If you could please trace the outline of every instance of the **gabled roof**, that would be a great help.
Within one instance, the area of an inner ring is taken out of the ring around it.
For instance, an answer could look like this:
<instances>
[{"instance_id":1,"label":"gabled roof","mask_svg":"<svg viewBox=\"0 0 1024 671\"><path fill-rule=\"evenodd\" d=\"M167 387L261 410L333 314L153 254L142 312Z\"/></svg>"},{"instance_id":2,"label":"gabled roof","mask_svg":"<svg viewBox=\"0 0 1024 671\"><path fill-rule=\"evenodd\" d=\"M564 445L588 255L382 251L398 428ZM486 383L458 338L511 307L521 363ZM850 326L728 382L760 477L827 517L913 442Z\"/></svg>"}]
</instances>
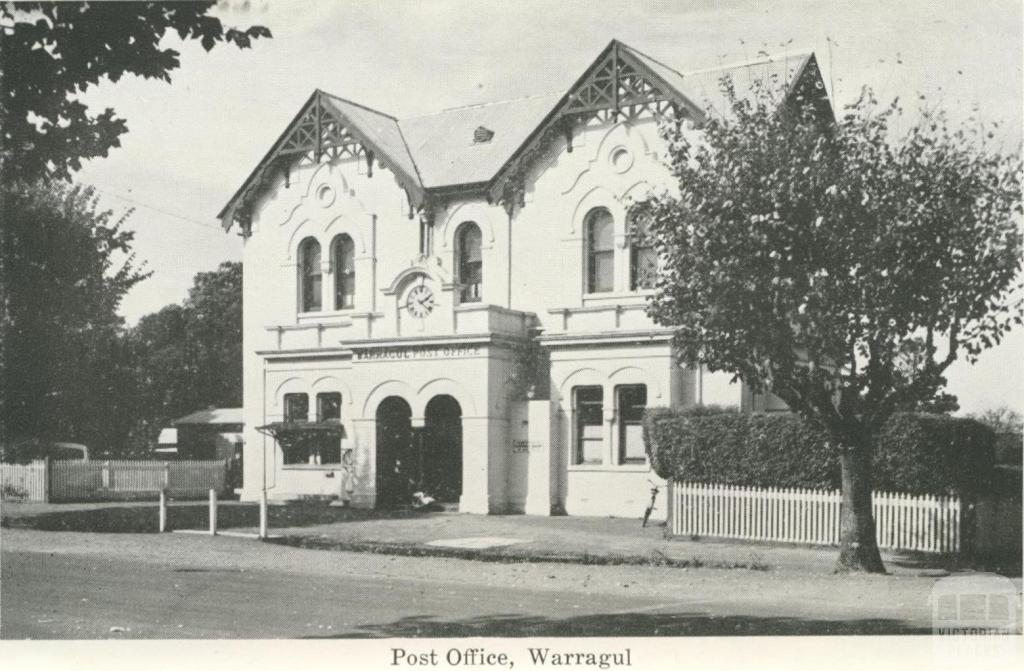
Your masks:
<instances>
[{"instance_id":1,"label":"gabled roof","mask_svg":"<svg viewBox=\"0 0 1024 671\"><path fill-rule=\"evenodd\" d=\"M417 167L410 152L397 119L386 114L333 95L323 93L330 104L338 110L339 114L351 124L354 130L362 134L376 152L376 158L387 166L390 161L389 169L410 181L422 186Z\"/></svg>"},{"instance_id":2,"label":"gabled roof","mask_svg":"<svg viewBox=\"0 0 1024 671\"><path fill-rule=\"evenodd\" d=\"M720 86L723 77L732 76L739 96L749 95L748 82L761 81L782 84L791 96L796 89L819 89L825 105L828 101L813 53L802 53L684 73L614 39L565 93L541 95L487 104L468 106L400 120L387 114L317 90L219 215L226 230L276 169L288 171L289 163L306 156L318 161L321 153L371 157L391 170L406 191L413 207L420 207L431 190L459 187L485 190L489 197L499 200L507 197L506 184L553 131L564 131L573 124L610 110L613 115L661 114L669 108L701 122L706 114L729 115L728 101Z\"/></svg>"}]
</instances>

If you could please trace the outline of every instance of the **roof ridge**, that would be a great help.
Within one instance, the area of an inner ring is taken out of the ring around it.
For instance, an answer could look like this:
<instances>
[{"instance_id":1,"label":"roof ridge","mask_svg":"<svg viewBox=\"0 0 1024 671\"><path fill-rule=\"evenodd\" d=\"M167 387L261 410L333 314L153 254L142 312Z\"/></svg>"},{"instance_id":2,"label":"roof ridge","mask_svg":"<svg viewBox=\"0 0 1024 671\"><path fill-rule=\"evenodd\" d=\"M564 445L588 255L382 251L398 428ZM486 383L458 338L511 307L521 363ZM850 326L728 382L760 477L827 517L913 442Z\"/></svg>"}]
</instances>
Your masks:
<instances>
[{"instance_id":1,"label":"roof ridge","mask_svg":"<svg viewBox=\"0 0 1024 671\"><path fill-rule=\"evenodd\" d=\"M620 45L628 50L661 66L664 67L678 75L684 76L682 72L671 66L653 57L642 51L624 43L620 43Z\"/></svg>"},{"instance_id":2,"label":"roof ridge","mask_svg":"<svg viewBox=\"0 0 1024 671\"><path fill-rule=\"evenodd\" d=\"M444 114L450 112L491 106L496 105L555 96L563 93L559 91L552 91L543 93L537 93L506 99L476 103L445 108L431 112L401 118L396 120L399 122Z\"/></svg>"},{"instance_id":3,"label":"roof ridge","mask_svg":"<svg viewBox=\"0 0 1024 671\"><path fill-rule=\"evenodd\" d=\"M685 77L727 70L788 60L796 58L808 58L814 54L814 49L807 49L798 51L779 57L768 56L757 59L751 59L718 66L683 72L678 72L681 76Z\"/></svg>"},{"instance_id":4,"label":"roof ridge","mask_svg":"<svg viewBox=\"0 0 1024 671\"><path fill-rule=\"evenodd\" d=\"M335 99L368 111L388 118L394 121L398 121L397 117L368 106L320 89L316 89L323 94Z\"/></svg>"}]
</instances>

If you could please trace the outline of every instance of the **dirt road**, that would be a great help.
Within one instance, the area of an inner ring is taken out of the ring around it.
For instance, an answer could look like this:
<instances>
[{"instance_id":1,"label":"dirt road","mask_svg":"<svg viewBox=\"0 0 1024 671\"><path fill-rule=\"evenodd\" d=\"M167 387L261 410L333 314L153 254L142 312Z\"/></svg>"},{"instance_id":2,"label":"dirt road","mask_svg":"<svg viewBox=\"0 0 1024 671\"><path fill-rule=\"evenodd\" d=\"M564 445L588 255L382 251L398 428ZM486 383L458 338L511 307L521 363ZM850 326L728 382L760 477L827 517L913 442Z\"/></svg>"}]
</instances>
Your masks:
<instances>
[{"instance_id":1,"label":"dirt road","mask_svg":"<svg viewBox=\"0 0 1024 671\"><path fill-rule=\"evenodd\" d=\"M330 637L603 636L897 633L928 633L931 624L928 597L935 578L879 576L806 576L746 570L535 564L492 564L450 559L393 557L296 549L242 539L180 535L93 534L5 529L2 536L1 635L5 639Z\"/></svg>"}]
</instances>

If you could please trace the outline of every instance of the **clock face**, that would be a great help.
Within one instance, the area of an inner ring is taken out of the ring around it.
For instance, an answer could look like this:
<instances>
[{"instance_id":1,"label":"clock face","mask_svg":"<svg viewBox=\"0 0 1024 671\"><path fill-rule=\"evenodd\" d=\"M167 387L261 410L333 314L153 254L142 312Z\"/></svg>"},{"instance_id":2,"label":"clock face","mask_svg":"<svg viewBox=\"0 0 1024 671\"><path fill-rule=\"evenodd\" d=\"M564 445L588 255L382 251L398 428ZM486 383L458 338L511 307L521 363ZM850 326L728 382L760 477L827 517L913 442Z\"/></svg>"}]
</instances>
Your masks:
<instances>
[{"instance_id":1,"label":"clock face","mask_svg":"<svg viewBox=\"0 0 1024 671\"><path fill-rule=\"evenodd\" d=\"M426 317L433 310L435 303L434 295L430 287L424 284L420 284L412 288L408 294L407 299L407 308L411 316L422 319Z\"/></svg>"}]
</instances>

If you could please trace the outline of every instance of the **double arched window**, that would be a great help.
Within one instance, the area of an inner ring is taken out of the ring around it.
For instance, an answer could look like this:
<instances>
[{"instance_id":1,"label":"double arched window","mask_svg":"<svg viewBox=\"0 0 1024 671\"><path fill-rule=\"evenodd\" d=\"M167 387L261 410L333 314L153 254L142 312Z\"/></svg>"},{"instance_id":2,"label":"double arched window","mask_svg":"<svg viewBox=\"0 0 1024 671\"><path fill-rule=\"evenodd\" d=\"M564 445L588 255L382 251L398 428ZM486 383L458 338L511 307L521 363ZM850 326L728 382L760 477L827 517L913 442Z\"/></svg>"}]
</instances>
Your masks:
<instances>
[{"instance_id":1,"label":"double arched window","mask_svg":"<svg viewBox=\"0 0 1024 671\"><path fill-rule=\"evenodd\" d=\"M350 309L354 307L355 285L354 245L350 236L342 234L336 237L332 244L332 264L334 275L334 310Z\"/></svg>"},{"instance_id":2,"label":"double arched window","mask_svg":"<svg viewBox=\"0 0 1024 671\"><path fill-rule=\"evenodd\" d=\"M313 238L307 238L299 245L300 299L301 312L307 312L320 311L322 306L321 297L322 289L321 250L319 242Z\"/></svg>"},{"instance_id":3,"label":"double arched window","mask_svg":"<svg viewBox=\"0 0 1024 671\"><path fill-rule=\"evenodd\" d=\"M459 227L456 236L456 266L460 288L460 302L464 303L481 301L482 271L481 232L478 226L472 222L466 222Z\"/></svg>"},{"instance_id":4,"label":"double arched window","mask_svg":"<svg viewBox=\"0 0 1024 671\"><path fill-rule=\"evenodd\" d=\"M597 208L588 213L585 224L587 255L587 293L611 292L614 287L614 221L609 211L603 208Z\"/></svg>"},{"instance_id":5,"label":"double arched window","mask_svg":"<svg viewBox=\"0 0 1024 671\"><path fill-rule=\"evenodd\" d=\"M615 256L615 224L612 214L602 207L589 211L584 221L586 253L586 294L613 292L617 285L615 277L617 264L622 272L626 270L625 265L618 265ZM641 291L654 288L658 269L658 259L653 237L650 230L648 219L637 212L632 212L627 219L628 265L628 277L619 281L618 286L625 286L630 291Z\"/></svg>"}]
</instances>

